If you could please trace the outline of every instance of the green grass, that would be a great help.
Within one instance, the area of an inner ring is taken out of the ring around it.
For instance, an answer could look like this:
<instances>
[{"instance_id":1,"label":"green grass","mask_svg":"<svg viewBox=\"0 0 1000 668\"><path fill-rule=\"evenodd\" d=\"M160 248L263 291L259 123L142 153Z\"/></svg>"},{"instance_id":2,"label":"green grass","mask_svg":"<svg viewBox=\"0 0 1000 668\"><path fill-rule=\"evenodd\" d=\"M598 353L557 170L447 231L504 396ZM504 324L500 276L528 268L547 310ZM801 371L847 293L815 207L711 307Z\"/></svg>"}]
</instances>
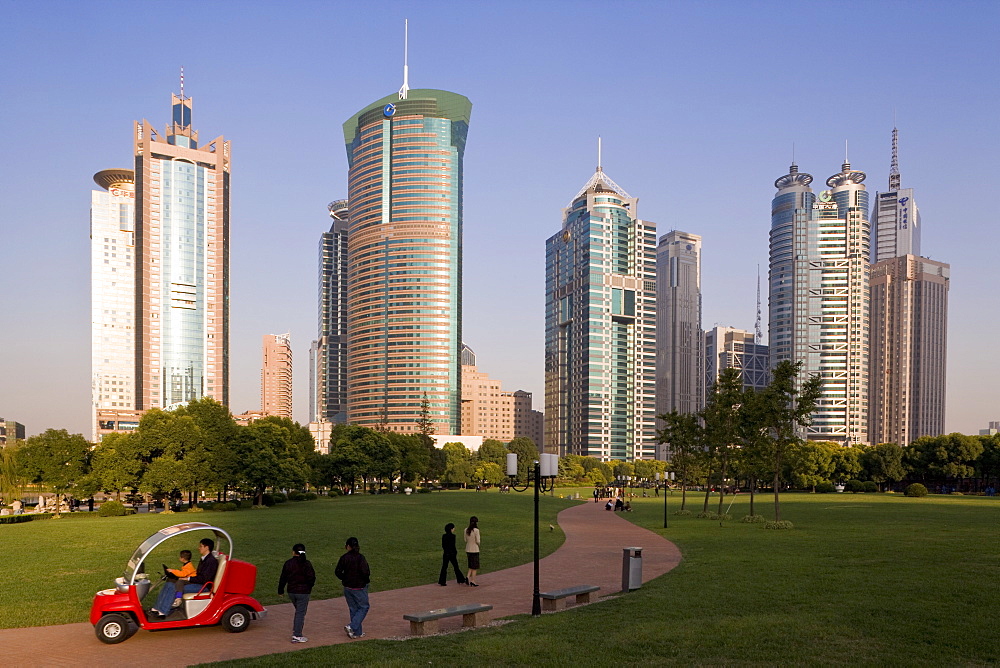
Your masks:
<instances>
[{"instance_id":1,"label":"green grass","mask_svg":"<svg viewBox=\"0 0 1000 668\"><path fill-rule=\"evenodd\" d=\"M747 497L740 496L730 511L735 520L728 523L670 515L670 528L664 531L662 498L636 499L628 519L668 537L680 546L685 558L677 568L635 592L602 603L536 619L519 615L516 623L464 633L398 642L376 640L313 649L217 665L269 666L468 664L471 657L485 665L600 665L623 664L724 665L993 665L1000 654L1000 635L994 630L1000 606L997 583L1000 579L1000 499L975 497L930 497L911 500L900 495L784 494L782 516L796 524L793 531L771 531L738 521L748 510ZM701 510L700 495L689 496L689 510ZM765 497L757 512L771 514ZM671 497L671 511L679 508L679 495Z\"/></svg>"},{"instance_id":2,"label":"green grass","mask_svg":"<svg viewBox=\"0 0 1000 668\"><path fill-rule=\"evenodd\" d=\"M532 549L531 495L451 491L431 494L364 496L360 495L296 503L288 502L268 509L101 518L78 514L20 524L0 525L0 543L6 556L0 599L0 629L86 621L95 591L112 587L138 543L156 531L172 524L195 521L218 525L231 535L235 544L234 556L258 565L256 597L265 605L288 602L276 595L279 570L296 542L303 542L319 576L312 598L323 599L341 595L342 588L332 573L348 536L357 536L372 569L372 592L436 582L441 560L440 536L447 521L462 529L471 515L479 516L483 542L483 573L530 562ZM147 561L149 573L156 572L161 562L177 568L177 552L186 547L195 553L199 532L166 541ZM541 507L541 522L556 524L556 514L571 503L567 500L544 498ZM548 555L564 541L562 532L541 532L541 551Z\"/></svg>"}]
</instances>

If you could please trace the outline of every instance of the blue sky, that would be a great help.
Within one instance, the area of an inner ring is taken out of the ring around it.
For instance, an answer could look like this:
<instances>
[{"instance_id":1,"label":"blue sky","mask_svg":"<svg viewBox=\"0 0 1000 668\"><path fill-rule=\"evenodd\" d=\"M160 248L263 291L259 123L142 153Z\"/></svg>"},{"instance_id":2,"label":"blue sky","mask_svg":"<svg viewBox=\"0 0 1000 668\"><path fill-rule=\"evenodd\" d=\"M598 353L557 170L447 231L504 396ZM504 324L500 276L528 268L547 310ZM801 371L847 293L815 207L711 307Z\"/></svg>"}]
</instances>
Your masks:
<instances>
[{"instance_id":1,"label":"blue sky","mask_svg":"<svg viewBox=\"0 0 1000 668\"><path fill-rule=\"evenodd\" d=\"M259 407L260 336L291 331L296 364L295 417L307 421L307 351L316 331L317 238L329 227L325 204L346 195L346 163L341 124L361 107L398 89L402 81L402 24L410 19L410 86L461 92L474 102L465 165L464 339L478 354L479 367L512 389L529 390L543 409L544 240L561 228L561 209L594 172L597 135L602 135L604 170L639 201L638 213L663 232L680 229L703 236L703 327L721 324L753 329L758 264L766 293L769 211L774 179L786 173L794 142L796 163L820 182L839 171L847 139L852 167L868 172L868 190L886 190L894 110L899 128L902 186L914 188L924 224L922 252L952 265L947 430L971 433L1000 418L1000 365L991 342L1000 324L997 205L991 201L1000 170L998 82L1000 2L862 2L838 5L814 2L285 2L0 2L6 25L1 43L0 282L4 316L0 334L0 416L26 423L30 435L52 426L89 434L89 200L95 171L131 165L133 119L165 126L182 64L201 139L223 135L233 142L231 408L236 413Z\"/></svg>"}]
</instances>

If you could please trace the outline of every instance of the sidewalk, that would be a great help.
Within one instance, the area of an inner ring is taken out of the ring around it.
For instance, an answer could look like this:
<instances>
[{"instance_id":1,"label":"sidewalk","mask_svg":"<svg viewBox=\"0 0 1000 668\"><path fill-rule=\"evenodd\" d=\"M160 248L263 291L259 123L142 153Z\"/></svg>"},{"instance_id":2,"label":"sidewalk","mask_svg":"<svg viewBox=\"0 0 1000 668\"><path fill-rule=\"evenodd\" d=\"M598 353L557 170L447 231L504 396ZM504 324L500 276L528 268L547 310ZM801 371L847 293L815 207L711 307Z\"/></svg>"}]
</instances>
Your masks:
<instances>
[{"instance_id":1,"label":"sidewalk","mask_svg":"<svg viewBox=\"0 0 1000 668\"><path fill-rule=\"evenodd\" d=\"M139 631L130 639L118 645L105 645L98 640L90 623L0 630L0 655L5 668L29 668L90 665L106 667L146 665L181 667L204 662L243 658L352 641L347 638L343 628L348 622L347 605L341 597L311 602L305 624L306 644L290 644L292 609L290 604L268 606L268 618L253 623L245 633L229 634L218 627L157 632ZM563 510L557 517L567 540L558 550L540 561L540 586L542 591L584 584L600 585L599 597L620 591L623 547L642 547L643 582L664 574L680 562L680 552L671 542L606 510L603 504L586 502ZM531 612L533 568L531 563L501 571L478 575L479 588L456 585L453 581L443 588L434 581L436 573L428 574L431 584L370 594L371 609L364 623L366 639L409 636L409 623L402 618L402 614L468 603L486 603L495 606L485 617L490 619ZM460 616L441 620L441 631L461 628ZM489 565L488 547L484 552L484 565Z\"/></svg>"}]
</instances>

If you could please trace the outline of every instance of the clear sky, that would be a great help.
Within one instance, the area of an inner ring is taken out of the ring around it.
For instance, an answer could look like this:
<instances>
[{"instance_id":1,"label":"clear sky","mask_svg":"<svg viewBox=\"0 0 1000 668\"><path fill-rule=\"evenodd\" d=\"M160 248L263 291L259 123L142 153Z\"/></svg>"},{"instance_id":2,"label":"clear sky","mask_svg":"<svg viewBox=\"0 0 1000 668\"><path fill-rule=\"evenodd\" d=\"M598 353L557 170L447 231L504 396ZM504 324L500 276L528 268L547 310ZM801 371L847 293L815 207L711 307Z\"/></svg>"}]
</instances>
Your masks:
<instances>
[{"instance_id":1,"label":"clear sky","mask_svg":"<svg viewBox=\"0 0 1000 668\"><path fill-rule=\"evenodd\" d=\"M132 165L132 121L145 118L163 128L182 65L201 141L223 135L232 141L231 410L259 409L262 334L291 332L295 361L295 418L306 422L308 346L316 334L318 238L329 226L326 203L346 196L346 161L341 124L363 106L400 88L404 17L410 20L410 86L458 91L474 102L465 163L464 339L477 353L480 370L502 380L506 390L528 389L543 410L544 239L560 230L562 209L595 170L597 135L603 136L603 169L638 201L639 217L656 222L660 234L676 228L703 236L703 327L721 324L753 329L758 265L766 307L768 237L773 180L786 173L792 157L820 183L840 169L847 139L852 166L868 173L868 190L887 190L893 113L899 128L902 187L913 187L923 218L922 252L951 265L947 430L971 433L1000 418L1000 362L993 339L1000 327L1000 229L994 196L1000 168L999 2L560 2L192 2L0 1L4 27L0 48L0 298L0 416L24 423L30 435L54 426L89 435L90 382L89 205L95 171Z\"/></svg>"}]
</instances>

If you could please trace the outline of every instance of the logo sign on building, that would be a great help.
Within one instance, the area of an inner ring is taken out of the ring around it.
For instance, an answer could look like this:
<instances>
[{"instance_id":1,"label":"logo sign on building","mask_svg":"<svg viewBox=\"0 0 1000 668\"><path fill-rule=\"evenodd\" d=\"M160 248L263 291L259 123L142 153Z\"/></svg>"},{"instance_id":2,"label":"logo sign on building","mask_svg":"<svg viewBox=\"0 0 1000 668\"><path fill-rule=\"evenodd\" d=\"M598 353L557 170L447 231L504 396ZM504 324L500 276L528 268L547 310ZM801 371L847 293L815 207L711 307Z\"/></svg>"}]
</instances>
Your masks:
<instances>
[{"instance_id":1,"label":"logo sign on building","mask_svg":"<svg viewBox=\"0 0 1000 668\"><path fill-rule=\"evenodd\" d=\"M124 189L113 186L109 190L110 195L114 197L123 197L135 199L135 195L134 191Z\"/></svg>"},{"instance_id":2,"label":"logo sign on building","mask_svg":"<svg viewBox=\"0 0 1000 668\"><path fill-rule=\"evenodd\" d=\"M395 114L396 110L396 106L391 103L385 105L383 109L383 113L385 117L391 117Z\"/></svg>"},{"instance_id":3,"label":"logo sign on building","mask_svg":"<svg viewBox=\"0 0 1000 668\"><path fill-rule=\"evenodd\" d=\"M909 222L908 221L908 213L909 207L905 205L909 202L909 197L904 197L899 199L898 204L900 208L898 218L898 229L908 229Z\"/></svg>"}]
</instances>

